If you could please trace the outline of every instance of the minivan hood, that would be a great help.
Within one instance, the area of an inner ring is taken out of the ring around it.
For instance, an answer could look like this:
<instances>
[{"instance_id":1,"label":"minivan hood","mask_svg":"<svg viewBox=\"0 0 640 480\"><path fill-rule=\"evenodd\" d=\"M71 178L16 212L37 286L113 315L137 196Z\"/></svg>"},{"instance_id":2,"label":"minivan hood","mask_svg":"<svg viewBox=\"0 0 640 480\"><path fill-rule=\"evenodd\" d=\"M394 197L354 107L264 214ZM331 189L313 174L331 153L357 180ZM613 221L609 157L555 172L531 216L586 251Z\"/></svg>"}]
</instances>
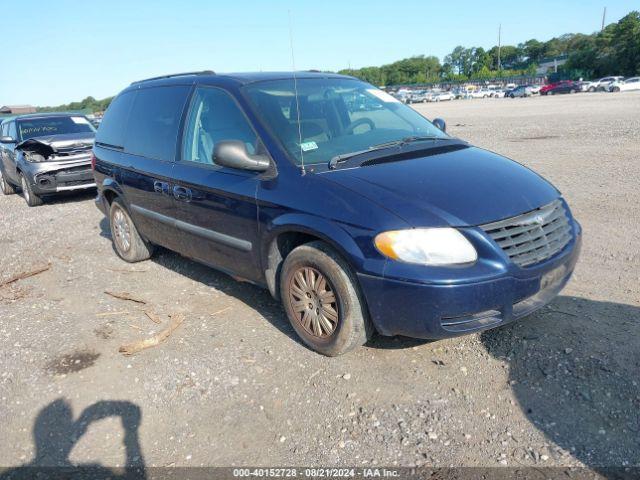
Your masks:
<instances>
[{"instance_id":1,"label":"minivan hood","mask_svg":"<svg viewBox=\"0 0 640 480\"><path fill-rule=\"evenodd\" d=\"M476 226L514 216L537 208L551 202L559 196L557 189L537 174L516 162L491 152L475 147L470 147L456 151L406 160L325 172L324 177L360 194L390 211L414 226Z\"/></svg>"}]
</instances>

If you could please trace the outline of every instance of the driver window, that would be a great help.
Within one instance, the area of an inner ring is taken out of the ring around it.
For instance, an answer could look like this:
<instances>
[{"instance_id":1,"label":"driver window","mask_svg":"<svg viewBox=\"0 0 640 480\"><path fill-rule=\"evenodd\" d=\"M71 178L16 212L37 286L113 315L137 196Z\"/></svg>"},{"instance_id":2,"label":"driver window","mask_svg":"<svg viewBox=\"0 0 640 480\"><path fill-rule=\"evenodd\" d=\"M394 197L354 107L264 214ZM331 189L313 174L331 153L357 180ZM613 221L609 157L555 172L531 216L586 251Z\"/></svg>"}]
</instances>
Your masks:
<instances>
[{"instance_id":1,"label":"driver window","mask_svg":"<svg viewBox=\"0 0 640 480\"><path fill-rule=\"evenodd\" d=\"M244 115L231 96L225 91L215 88L198 88L194 94L186 125L183 146L182 160L210 165L214 165L212 156L216 143L225 140L238 140L244 142L250 155L255 153L257 144L257 136Z\"/></svg>"},{"instance_id":2,"label":"driver window","mask_svg":"<svg viewBox=\"0 0 640 480\"><path fill-rule=\"evenodd\" d=\"M16 123L12 121L13 122L9 122L8 127L8 136L12 137L12 138L17 141L21 140L19 139L17 134Z\"/></svg>"}]
</instances>

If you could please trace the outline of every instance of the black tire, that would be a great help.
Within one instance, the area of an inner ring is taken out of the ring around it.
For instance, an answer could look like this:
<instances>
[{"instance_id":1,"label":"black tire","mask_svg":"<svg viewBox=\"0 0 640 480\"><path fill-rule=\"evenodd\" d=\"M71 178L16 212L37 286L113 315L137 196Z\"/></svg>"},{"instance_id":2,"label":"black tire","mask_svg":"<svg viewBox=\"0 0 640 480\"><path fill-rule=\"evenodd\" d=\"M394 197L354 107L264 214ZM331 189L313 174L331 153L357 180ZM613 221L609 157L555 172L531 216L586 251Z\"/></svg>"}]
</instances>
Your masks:
<instances>
[{"instance_id":1,"label":"black tire","mask_svg":"<svg viewBox=\"0 0 640 480\"><path fill-rule=\"evenodd\" d=\"M292 326L303 342L311 349L328 356L337 356L343 354L356 347L364 344L374 332L355 276L348 264L332 249L323 242L315 241L298 247L291 251L284 261L280 277L280 290L283 305ZM314 295L315 289L309 290L311 294L305 293L306 297L302 297L299 280L300 275L306 280L308 270L315 276L315 285L321 284L322 279L328 291L323 297ZM334 330L327 330L324 326L330 319L330 314L337 320L329 322ZM303 304L303 310L295 310L294 303ZM327 293L334 302L326 303ZM324 318L317 320L312 318L315 309L316 318ZM317 325L320 335L314 332ZM311 307L306 306L307 301Z\"/></svg>"},{"instance_id":2,"label":"black tire","mask_svg":"<svg viewBox=\"0 0 640 480\"><path fill-rule=\"evenodd\" d=\"M128 211L120 199L116 198L111 205L109 213L110 227L114 249L120 258L130 263L138 262L149 259L152 256L154 248L152 244L144 240L139 234L134 224Z\"/></svg>"},{"instance_id":3,"label":"black tire","mask_svg":"<svg viewBox=\"0 0 640 480\"><path fill-rule=\"evenodd\" d=\"M40 206L44 203L41 197L34 193L31 187L27 181L25 176L22 174L20 174L21 186L23 197L29 207L33 207Z\"/></svg>"},{"instance_id":4,"label":"black tire","mask_svg":"<svg viewBox=\"0 0 640 480\"><path fill-rule=\"evenodd\" d=\"M614 92L619 92L621 91L620 88L621 87L613 87L611 91Z\"/></svg>"},{"instance_id":5,"label":"black tire","mask_svg":"<svg viewBox=\"0 0 640 480\"><path fill-rule=\"evenodd\" d=\"M588 92L591 92L592 93L596 91L596 88L594 87L589 87Z\"/></svg>"},{"instance_id":6,"label":"black tire","mask_svg":"<svg viewBox=\"0 0 640 480\"><path fill-rule=\"evenodd\" d=\"M15 187L6 180L0 168L0 189L4 195L11 195L16 193L16 191Z\"/></svg>"}]
</instances>

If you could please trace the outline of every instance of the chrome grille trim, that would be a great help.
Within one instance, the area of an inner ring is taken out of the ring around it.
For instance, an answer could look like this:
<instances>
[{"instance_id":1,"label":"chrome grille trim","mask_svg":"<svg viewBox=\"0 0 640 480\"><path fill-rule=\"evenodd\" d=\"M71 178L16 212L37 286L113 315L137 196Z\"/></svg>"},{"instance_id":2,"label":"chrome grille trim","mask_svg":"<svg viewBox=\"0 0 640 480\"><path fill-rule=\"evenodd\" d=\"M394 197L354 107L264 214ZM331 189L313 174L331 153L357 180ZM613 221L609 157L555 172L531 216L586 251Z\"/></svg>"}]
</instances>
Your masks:
<instances>
[{"instance_id":1,"label":"chrome grille trim","mask_svg":"<svg viewBox=\"0 0 640 480\"><path fill-rule=\"evenodd\" d=\"M566 211L562 202L558 199L549 204L527 213L499 221L480 226L503 250L514 263L521 267L533 265L549 258L561 251L572 240L572 228Z\"/></svg>"}]
</instances>

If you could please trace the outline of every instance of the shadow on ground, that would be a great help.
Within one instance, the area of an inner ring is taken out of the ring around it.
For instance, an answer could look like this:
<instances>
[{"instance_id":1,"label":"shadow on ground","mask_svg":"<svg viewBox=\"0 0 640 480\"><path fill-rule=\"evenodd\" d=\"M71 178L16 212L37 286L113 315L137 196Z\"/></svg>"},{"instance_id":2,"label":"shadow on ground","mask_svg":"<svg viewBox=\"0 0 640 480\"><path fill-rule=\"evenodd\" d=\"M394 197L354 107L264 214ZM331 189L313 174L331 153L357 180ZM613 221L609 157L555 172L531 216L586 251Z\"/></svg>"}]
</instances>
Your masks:
<instances>
[{"instance_id":1,"label":"shadow on ground","mask_svg":"<svg viewBox=\"0 0 640 480\"><path fill-rule=\"evenodd\" d=\"M581 298L562 296L526 321L483 333L481 339L486 348L493 356L508 362L511 388L527 418L553 442L590 468L622 467L640 464L640 307L608 302L599 302ZM536 455L524 448L523 455Z\"/></svg>"},{"instance_id":2,"label":"shadow on ground","mask_svg":"<svg viewBox=\"0 0 640 480\"><path fill-rule=\"evenodd\" d=\"M74 421L71 407L65 399L58 399L46 406L39 413L33 425L33 438L36 451L34 459L28 464L0 473L0 480L24 480L37 478L50 479L146 479L145 465L139 441L138 430L141 419L141 412L139 407L129 401L100 401L86 408L81 414L78 419ZM126 452L125 467L120 469L111 469L98 464L73 464L68 457L75 445L86 432L90 424L109 417L120 417L124 434L123 439Z\"/></svg>"}]
</instances>

